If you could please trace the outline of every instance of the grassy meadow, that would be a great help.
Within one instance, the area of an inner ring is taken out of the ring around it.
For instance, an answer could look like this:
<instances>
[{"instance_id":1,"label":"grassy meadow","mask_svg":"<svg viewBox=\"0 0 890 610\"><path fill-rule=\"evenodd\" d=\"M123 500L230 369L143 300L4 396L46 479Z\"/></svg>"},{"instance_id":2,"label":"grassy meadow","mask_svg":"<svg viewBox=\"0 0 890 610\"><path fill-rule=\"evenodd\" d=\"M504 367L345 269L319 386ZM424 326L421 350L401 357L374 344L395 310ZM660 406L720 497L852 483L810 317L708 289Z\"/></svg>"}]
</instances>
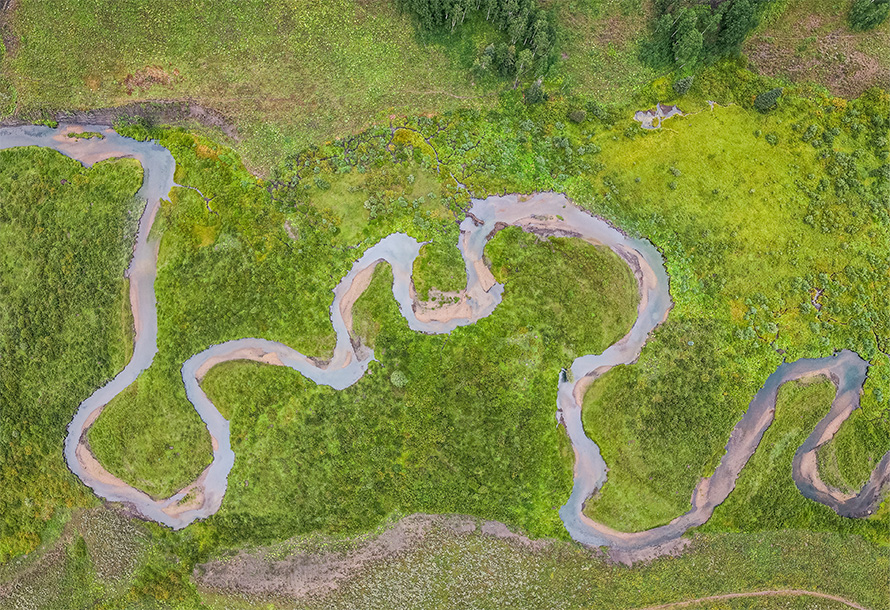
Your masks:
<instances>
[{"instance_id":1,"label":"grassy meadow","mask_svg":"<svg viewBox=\"0 0 890 610\"><path fill-rule=\"evenodd\" d=\"M251 531L261 540L314 531L364 531L393 513L460 512L511 522L540 535L565 537L556 509L571 488L571 452L564 437L553 424L557 375L575 356L604 349L630 329L635 309L635 281L617 255L574 240L539 240L516 229L500 232L486 250L498 277L506 284L504 301L489 318L439 337L410 332L391 294L392 275L388 266L377 267L371 285L355 305L356 325L379 359L360 382L341 392L314 385L290 370L238 362L212 369L204 384L209 396L232 422L233 446L238 456L224 507L209 523L230 540ZM590 272L579 285L568 271L580 264Z\"/></svg>"},{"instance_id":2,"label":"grassy meadow","mask_svg":"<svg viewBox=\"0 0 890 610\"><path fill-rule=\"evenodd\" d=\"M208 554L208 539L196 536L193 530L172 534L154 526L139 524L112 510L97 508L80 513L65 525L57 543L32 556L29 563L14 562L0 568L0 610L28 607L67 610L73 604L111 608L141 608L271 610L399 607L413 609L436 607L596 608L626 610L729 593L795 589L833 594L868 608L883 608L889 601L884 583L888 566L886 552L855 537L804 531L696 534L681 557L664 557L632 567L611 564L592 552L565 541L547 541L538 549L474 532L459 534L434 526L412 546L385 561L373 561L333 591L300 600L213 591L190 582L194 566L226 555ZM728 600L689 606L695 608L777 610L832 609L844 607L811 595ZM360 546L367 536L352 538L311 535L294 538L281 545L260 548L281 559L300 552L321 557Z\"/></svg>"},{"instance_id":3,"label":"grassy meadow","mask_svg":"<svg viewBox=\"0 0 890 610\"><path fill-rule=\"evenodd\" d=\"M466 201L451 176L465 183L474 195L546 188L567 192L578 204L652 240L665 254L675 306L667 323L654 334L637 365L615 368L594 385L585 401L585 425L611 467L610 481L586 508L591 516L620 529L641 529L669 521L687 509L694 484L717 464L729 433L757 390L782 359L820 356L842 347L856 350L874 365L863 398L864 407L834 444L850 480L860 480L885 451L890 433L880 415L886 408L886 360L881 352L887 341L888 259L888 217L879 167L886 154L880 119L890 98L877 89L855 101L799 97L789 90L776 110L765 114L746 109L755 92L772 84L728 62L700 74L683 103L689 116L670 119L660 131L643 132L627 118L589 118L577 124L564 118L580 100L556 97L542 106L527 107L516 97L503 99L497 112L462 111L437 117L411 118L287 157L265 186L245 171L232 151L180 130L132 128L133 136L161 138L178 159L177 180L201 189L210 204L191 192L177 191L158 219L164 233L158 279L161 354L142 384L116 400L92 430L98 456L124 478L164 496L198 474L210 458L201 423L182 396L177 373L183 360L211 344L248 335L283 341L307 354L324 358L334 341L327 317L331 291L364 247L397 229L430 241L418 266L418 291L460 287L464 267L453 246ZM522 284L513 297L549 320L547 332L566 341L573 308L540 308L535 284ZM643 95L670 100L669 83L656 80ZM557 371L571 353L585 353L571 343L555 351ZM358 322L366 330L386 335L386 322ZM217 404L226 411L229 395L224 393ZM534 532L534 519L517 518ZM299 377L277 370L263 375Z\"/></svg>"},{"instance_id":4,"label":"grassy meadow","mask_svg":"<svg viewBox=\"0 0 890 610\"><path fill-rule=\"evenodd\" d=\"M111 402L88 433L91 449L110 471L154 496L168 496L195 478L212 457L207 431L185 397L179 370L185 360L213 344L244 337L266 337L324 361L335 345L328 313L334 288L365 249L396 230L425 242L412 277L420 299L465 287L465 266L455 245L472 196L553 190L632 235L646 237L663 253L675 306L633 365L615 367L592 385L584 398L583 424L610 468L608 482L584 509L590 517L624 531L661 525L688 510L695 484L718 464L730 432L767 376L782 362L853 349L871 364L858 409L818 455L821 477L840 490L856 491L890 446L890 101L884 68L890 63L880 29L853 34L845 23L850 0L777 1L744 47L745 55L698 67L688 92L677 94L674 75L644 65L639 48L650 35L656 4L647 0L543 2L558 25L553 64L545 74L505 80L473 69L484 47L507 36L472 14L457 33L421 32L390 3L316 0L176 3L17 0L13 11L0 15L0 115L47 121L57 111L188 99L217 110L238 129L238 140L211 126L170 127L143 120L121 121L116 129L136 139L156 139L175 156L179 184L163 203L153 230L161 239L157 282L159 354L138 381ZM578 355L600 352L631 328L639 299L632 274L615 254L570 238L537 238L514 228L502 229L485 248L486 261L505 288L503 303L488 318L443 336L410 332L391 295L391 269L381 264L355 307L355 332L377 355L366 376L343 392L317 386L287 368L228 362L209 371L203 389L231 423L235 463L220 512L179 532L138 522L99 503L65 468L61 448L66 426L78 403L125 365L133 343L125 271L141 203L134 198L142 173L134 160L108 160L88 169L49 150L0 152L0 608L324 608L401 607L634 608L732 592L791 588L828 592L871 608L887 607L888 503L870 520L846 520L800 495L790 477L793 453L831 404L833 387L823 380L784 385L774 423L738 479L737 488L706 525L690 533L685 553L627 569L569 541L557 512L572 490L572 448L554 419L557 375ZM361 536L416 510L496 520L543 542L540 550L485 536L432 530L416 547L368 568L327 595L298 602L230 596L197 588L192 571L201 562L288 539ZM710 602L689 608L835 608L826 600L778 597ZM685 112L652 131L641 130L632 112L674 103ZM541 75L545 100L526 104L526 86ZM783 88L774 109L755 109L758 94Z\"/></svg>"},{"instance_id":5,"label":"grassy meadow","mask_svg":"<svg viewBox=\"0 0 890 610\"><path fill-rule=\"evenodd\" d=\"M138 219L144 203L134 197L142 181L141 167L131 159L101 162L88 169L52 150L29 148L0 151L0 296L0 466L0 561L33 550L43 539L56 512L96 502L67 469L61 452L65 430L79 403L126 365L131 349L132 320L129 315L128 285L122 276L129 260Z\"/></svg>"},{"instance_id":6,"label":"grassy meadow","mask_svg":"<svg viewBox=\"0 0 890 610\"><path fill-rule=\"evenodd\" d=\"M247 595L226 595L199 588L199 594L211 609L372 608L395 607L411 609L449 607L545 609L596 608L628 610L716 595L756 591L797 589L833 594L870 608L885 607L888 591L883 586L888 563L885 553L855 538L801 531L770 532L754 534L713 534L696 536L682 556L661 558L632 567L610 564L588 551L564 542L549 542L540 550L476 533L458 535L434 528L412 549L388 561L373 564L326 596L298 601ZM844 607L827 600L806 596L779 596L774 598L731 600L688 606L720 610L755 609L762 610L831 609ZM814 567L813 555L821 559Z\"/></svg>"},{"instance_id":7,"label":"grassy meadow","mask_svg":"<svg viewBox=\"0 0 890 610\"><path fill-rule=\"evenodd\" d=\"M828 411L836 389L825 377L786 383L780 390L776 408L776 420L764 435L759 447L740 475L734 490L727 500L716 509L710 521L700 529L707 531L726 531L749 532L787 530L836 531L886 541L886 530L889 512L885 509L872 518L855 520L840 517L829 508L807 499L801 495L791 476L791 463L797 449Z\"/></svg>"},{"instance_id":8,"label":"grassy meadow","mask_svg":"<svg viewBox=\"0 0 890 610\"><path fill-rule=\"evenodd\" d=\"M887 89L890 84L890 47L886 43L887 25L860 32L851 29L848 17L853 0L781 0L767 15L756 32L745 43L744 52L755 69L764 74L786 76L796 82L804 80L819 83L834 94L848 99L857 97L870 87L879 86Z\"/></svg>"},{"instance_id":9,"label":"grassy meadow","mask_svg":"<svg viewBox=\"0 0 890 610\"><path fill-rule=\"evenodd\" d=\"M493 86L473 82L466 70L481 49L454 49L417 40L409 17L400 15L392 3L302 0L298 2L220 1L168 4L138 0L121 3L100 3L70 0L61 3L21 0L6 25L16 43L4 60L3 71L16 90L20 114L112 106L133 102L190 98L217 110L236 122L245 140L241 152L254 166L271 167L283 151L295 151L336 134L352 133L391 114L438 112L459 107L492 105ZM65 28L54 25L59 14L65 15Z\"/></svg>"}]
</instances>

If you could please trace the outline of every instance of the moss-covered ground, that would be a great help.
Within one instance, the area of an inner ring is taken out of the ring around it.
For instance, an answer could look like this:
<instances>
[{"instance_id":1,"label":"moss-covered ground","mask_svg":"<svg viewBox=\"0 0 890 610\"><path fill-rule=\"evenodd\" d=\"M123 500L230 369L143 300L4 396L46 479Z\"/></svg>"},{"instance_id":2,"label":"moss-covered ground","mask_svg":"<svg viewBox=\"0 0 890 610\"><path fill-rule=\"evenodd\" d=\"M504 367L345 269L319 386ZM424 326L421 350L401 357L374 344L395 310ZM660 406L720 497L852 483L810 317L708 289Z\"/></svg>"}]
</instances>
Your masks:
<instances>
[{"instance_id":1,"label":"moss-covered ground","mask_svg":"<svg viewBox=\"0 0 890 610\"><path fill-rule=\"evenodd\" d=\"M224 509L209 522L228 538L251 532L263 539L314 531L359 531L373 527L390 513L461 512L514 523L538 535L565 536L556 509L571 489L571 452L565 436L552 424L559 370L578 355L600 351L630 330L637 300L635 282L628 268L614 253L571 239L542 240L515 229L501 231L485 250L498 277L506 283L504 301L489 318L439 337L410 332L391 294L392 275L388 266L378 266L371 284L355 306L356 325L379 359L360 382L342 392L316 386L290 370L245 363L232 363L214 368L203 383L208 395L232 422L233 447L238 455ZM587 271L579 283L570 272L579 267Z\"/></svg>"},{"instance_id":2,"label":"moss-covered ground","mask_svg":"<svg viewBox=\"0 0 890 610\"><path fill-rule=\"evenodd\" d=\"M65 466L61 448L65 430L78 404L125 365L130 353L132 321L129 316L128 287L123 277L143 203L134 197L143 177L140 166L130 159L101 162L88 169L54 151L42 149L0 150L0 316L0 513L0 561L31 550L44 538L47 522L66 507L88 505L94 502Z\"/></svg>"}]
</instances>

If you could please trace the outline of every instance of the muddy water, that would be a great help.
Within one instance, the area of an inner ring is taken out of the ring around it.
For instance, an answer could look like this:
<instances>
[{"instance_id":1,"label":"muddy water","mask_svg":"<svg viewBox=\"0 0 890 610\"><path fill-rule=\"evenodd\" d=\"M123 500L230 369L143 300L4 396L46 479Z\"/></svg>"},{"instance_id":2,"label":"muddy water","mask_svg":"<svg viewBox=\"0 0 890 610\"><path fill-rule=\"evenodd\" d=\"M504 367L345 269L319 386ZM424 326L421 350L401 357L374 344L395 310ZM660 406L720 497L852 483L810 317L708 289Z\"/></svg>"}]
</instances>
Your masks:
<instances>
[{"instance_id":1,"label":"muddy water","mask_svg":"<svg viewBox=\"0 0 890 610\"><path fill-rule=\"evenodd\" d=\"M732 434L722 462L712 477L703 480L694 493L692 510L665 526L640 533L618 533L583 516L583 503L605 483L607 470L596 444L585 435L581 421L581 402L585 387L611 367L635 362L651 331L665 319L672 305L662 256L648 241L631 238L573 206L564 196L548 193L525 197L513 195L473 201L472 217L462 221L459 246L464 258L468 280L466 293L470 316L423 322L417 319L410 292L412 267L422 244L403 234L392 234L367 250L334 290L330 313L337 340L332 359L323 366L283 344L256 338L239 339L210 347L184 362L181 373L188 397L207 426L213 445L213 461L196 482L166 500L156 500L111 475L88 453L84 434L105 405L134 381L149 366L157 350L157 323L154 288L159 244L147 238L161 199L173 188L174 161L167 150L153 143L141 143L121 137L105 127L83 126L76 129L103 132L105 140L73 140L64 136L70 128L23 127L0 129L0 149L21 146L50 147L87 165L111 157L127 156L140 160L146 175L139 193L148 203L140 224L132 261L128 271L136 332L133 358L124 370L80 405L65 439L65 456L70 469L100 497L130 504L146 517L177 529L215 513L221 504L235 456L230 446L229 425L203 392L199 383L209 368L222 361L247 358L294 369L315 382L341 390L361 379L374 352L353 345L340 303L354 303L353 284L364 286L362 272L382 261L392 265L394 279L392 291L411 329L428 333L445 333L489 315L501 301L503 286L496 283L481 260L485 245L499 226L516 225L541 235L571 235L611 248L631 266L639 285L641 298L636 321L629 334L600 354L579 357L557 382L557 421L565 425L576 453L574 489L560 515L573 538L584 543L631 550L650 547L678 537L690 527L704 522L734 487L735 480L771 422L778 386L787 381L818 372L828 372L840 389L831 410L799 450L792 469L800 490L806 495L848 516L863 516L872 511L890 475L890 451L856 497L843 497L822 483L814 466L815 450L827 440L856 407L867 364L848 351L835 357L784 364L769 378ZM184 505L179 504L187 494L196 498Z\"/></svg>"}]
</instances>

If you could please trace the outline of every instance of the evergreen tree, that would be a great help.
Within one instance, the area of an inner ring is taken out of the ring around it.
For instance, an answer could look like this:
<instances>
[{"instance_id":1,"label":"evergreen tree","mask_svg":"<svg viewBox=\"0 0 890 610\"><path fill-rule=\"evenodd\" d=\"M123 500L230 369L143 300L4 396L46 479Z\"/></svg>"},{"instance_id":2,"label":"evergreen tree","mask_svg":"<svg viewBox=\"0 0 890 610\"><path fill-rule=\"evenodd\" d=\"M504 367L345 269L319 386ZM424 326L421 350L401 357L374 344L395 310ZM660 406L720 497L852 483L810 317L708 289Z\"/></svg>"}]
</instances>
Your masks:
<instances>
[{"instance_id":1,"label":"evergreen tree","mask_svg":"<svg viewBox=\"0 0 890 610\"><path fill-rule=\"evenodd\" d=\"M428 30L446 28L453 33L459 28L471 11L476 11L505 35L510 44L500 43L487 47L485 52L474 62L473 71L478 75L492 70L505 77L517 76L530 71L536 60L540 64L546 63L553 45L553 32L545 11L537 9L534 0L396 0L397 6L404 12L414 15L421 29Z\"/></svg>"},{"instance_id":2,"label":"evergreen tree","mask_svg":"<svg viewBox=\"0 0 890 610\"><path fill-rule=\"evenodd\" d=\"M757 96L754 103L755 108L756 108L762 112L768 111L774 107L779 98L784 90L780 87L762 93Z\"/></svg>"},{"instance_id":3,"label":"evergreen tree","mask_svg":"<svg viewBox=\"0 0 890 610\"><path fill-rule=\"evenodd\" d=\"M549 25L545 19L539 18L535 23L533 27L534 33L531 42L531 47L534 55L538 57L546 56L550 52L551 42L549 32Z\"/></svg>"},{"instance_id":4,"label":"evergreen tree","mask_svg":"<svg viewBox=\"0 0 890 610\"><path fill-rule=\"evenodd\" d=\"M545 97L540 81L535 81L529 88L525 90L524 94L525 102L530 105L536 104L544 101Z\"/></svg>"},{"instance_id":5,"label":"evergreen tree","mask_svg":"<svg viewBox=\"0 0 890 610\"><path fill-rule=\"evenodd\" d=\"M701 54L703 45L703 37L697 26L697 19L694 11L684 7L676 20L673 46L674 60L679 66L691 66L695 64Z\"/></svg>"},{"instance_id":6,"label":"evergreen tree","mask_svg":"<svg viewBox=\"0 0 890 610\"><path fill-rule=\"evenodd\" d=\"M641 51L642 59L648 64L654 67L662 67L671 65L674 61L672 34L674 25L674 20L672 14L663 14L656 22L653 35L651 39L644 42Z\"/></svg>"},{"instance_id":7,"label":"evergreen tree","mask_svg":"<svg viewBox=\"0 0 890 610\"><path fill-rule=\"evenodd\" d=\"M676 93L681 96L686 94L690 88L695 76L691 75L684 78L679 79L673 83L673 88Z\"/></svg>"},{"instance_id":8,"label":"evergreen tree","mask_svg":"<svg viewBox=\"0 0 890 610\"><path fill-rule=\"evenodd\" d=\"M717 44L717 53L721 55L738 53L747 36L756 26L757 21L754 9L749 0L735 0L724 14L721 22L721 26Z\"/></svg>"},{"instance_id":9,"label":"evergreen tree","mask_svg":"<svg viewBox=\"0 0 890 610\"><path fill-rule=\"evenodd\" d=\"M534 57L532 53L529 49L523 49L517 54L516 63L516 80L514 83L514 87L518 82L519 78L533 66L534 62Z\"/></svg>"}]
</instances>

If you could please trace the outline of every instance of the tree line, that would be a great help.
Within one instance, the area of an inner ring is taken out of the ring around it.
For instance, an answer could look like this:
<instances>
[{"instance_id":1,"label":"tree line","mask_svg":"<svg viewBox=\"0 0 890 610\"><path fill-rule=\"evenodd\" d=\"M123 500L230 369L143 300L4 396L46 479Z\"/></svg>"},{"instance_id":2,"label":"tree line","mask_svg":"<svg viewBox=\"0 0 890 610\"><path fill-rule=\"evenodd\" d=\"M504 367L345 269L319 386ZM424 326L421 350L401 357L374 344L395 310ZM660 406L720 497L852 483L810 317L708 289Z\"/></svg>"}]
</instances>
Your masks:
<instances>
[{"instance_id":1,"label":"tree line","mask_svg":"<svg viewBox=\"0 0 890 610\"><path fill-rule=\"evenodd\" d=\"M518 78L535 70L541 71L549 66L555 35L554 27L547 11L537 7L534 0L396 0L400 10L414 16L421 29L428 31L447 30L453 33L463 24L468 16L474 14L495 27L501 35L501 39L486 46L474 65L474 71L478 74L490 73L503 77L513 77Z\"/></svg>"},{"instance_id":2,"label":"tree line","mask_svg":"<svg viewBox=\"0 0 890 610\"><path fill-rule=\"evenodd\" d=\"M769 0L727 0L723 2L700 3L693 0L657 0L656 5L657 18L654 24L651 39L643 45L642 54L645 61L654 67L662 68L669 67L689 74L703 63L708 63L721 57L737 54L749 33L756 27Z\"/></svg>"}]
</instances>

